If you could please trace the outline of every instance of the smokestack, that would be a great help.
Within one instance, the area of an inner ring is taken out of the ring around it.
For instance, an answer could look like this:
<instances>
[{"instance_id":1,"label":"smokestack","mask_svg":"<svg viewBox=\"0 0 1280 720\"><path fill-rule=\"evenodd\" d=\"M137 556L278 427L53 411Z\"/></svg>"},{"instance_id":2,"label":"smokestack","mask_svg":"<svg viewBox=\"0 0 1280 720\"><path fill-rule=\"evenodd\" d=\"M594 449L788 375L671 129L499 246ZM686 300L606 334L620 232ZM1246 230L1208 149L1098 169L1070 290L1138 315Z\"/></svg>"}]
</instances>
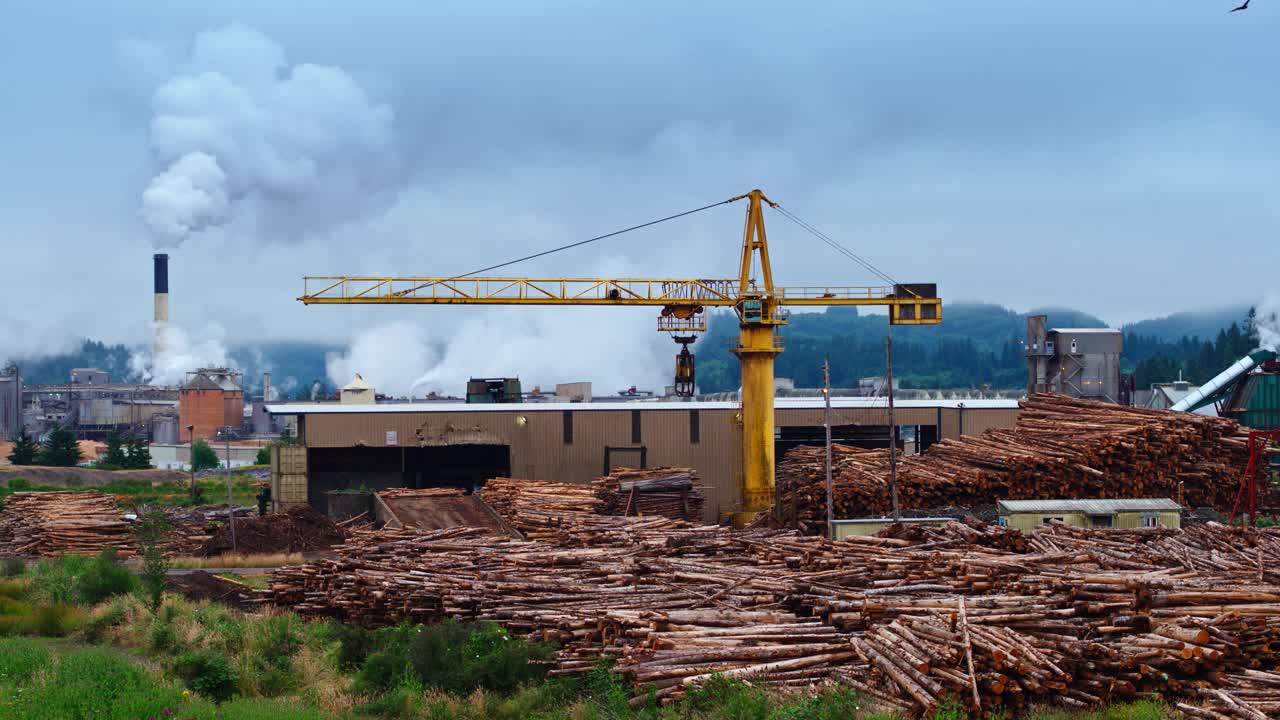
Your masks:
<instances>
[{"instance_id":1,"label":"smokestack","mask_svg":"<svg viewBox=\"0 0 1280 720\"><path fill-rule=\"evenodd\" d=\"M153 352L153 364L164 349L164 337L169 320L168 277L168 255L164 253L156 253L154 257L154 314L155 332Z\"/></svg>"},{"instance_id":2,"label":"smokestack","mask_svg":"<svg viewBox=\"0 0 1280 720\"><path fill-rule=\"evenodd\" d=\"M271 379L270 372L263 372L262 388L263 402L265 403L271 401Z\"/></svg>"}]
</instances>

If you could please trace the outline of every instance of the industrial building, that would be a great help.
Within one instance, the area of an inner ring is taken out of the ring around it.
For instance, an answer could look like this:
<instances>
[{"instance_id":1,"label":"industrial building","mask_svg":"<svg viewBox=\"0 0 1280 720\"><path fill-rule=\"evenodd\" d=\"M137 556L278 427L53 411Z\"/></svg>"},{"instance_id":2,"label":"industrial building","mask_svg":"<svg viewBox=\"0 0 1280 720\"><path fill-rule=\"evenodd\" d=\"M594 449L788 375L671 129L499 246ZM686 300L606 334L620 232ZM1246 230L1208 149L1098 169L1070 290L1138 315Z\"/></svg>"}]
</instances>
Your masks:
<instances>
[{"instance_id":1,"label":"industrial building","mask_svg":"<svg viewBox=\"0 0 1280 720\"><path fill-rule=\"evenodd\" d=\"M1128 528L1151 527L1180 528L1182 507L1170 499L1110 499L1106 500L1003 500L998 502L999 523L1029 533L1044 525L1055 521L1078 527L1111 528Z\"/></svg>"},{"instance_id":2,"label":"industrial building","mask_svg":"<svg viewBox=\"0 0 1280 720\"><path fill-rule=\"evenodd\" d=\"M735 402L644 401L576 403L403 403L389 404L283 403L266 406L273 415L296 417L298 446L281 448L273 465L272 498L283 506L304 502L325 510L325 491L365 485L371 488L453 486L474 489L490 478L501 476L585 483L617 467L681 466L695 469L706 488L705 521L716 521L722 513L741 507L742 435L741 407ZM895 420L903 436L915 438L906 452L921 451L939 439L1014 426L1019 409L1015 400L907 400L896 403ZM884 398L832 398L832 425L836 441L884 446L888 435L888 413ZM817 398L775 399L776 446L822 442L824 403Z\"/></svg>"},{"instance_id":3,"label":"industrial building","mask_svg":"<svg viewBox=\"0 0 1280 720\"><path fill-rule=\"evenodd\" d=\"M135 433L147 435L157 418L176 413L178 408L177 391L145 384L112 382L108 372L95 368L79 368L72 370L67 384L21 385L21 423L30 434L39 437L55 423L74 426L81 439L103 439L112 432L123 434ZM0 397L4 397L4 385L0 383Z\"/></svg>"},{"instance_id":4,"label":"industrial building","mask_svg":"<svg viewBox=\"0 0 1280 720\"><path fill-rule=\"evenodd\" d=\"M1123 343L1121 331L1107 328L1062 328L1046 329L1047 318L1043 314L1027 317L1027 335L1025 346L1028 368L1027 394L1053 392L1081 398L1128 404L1124 392L1126 388L1122 381L1120 359Z\"/></svg>"},{"instance_id":5,"label":"industrial building","mask_svg":"<svg viewBox=\"0 0 1280 720\"><path fill-rule=\"evenodd\" d=\"M21 374L18 367L14 365L0 370L0 440L6 440L18 435L23 426L22 417L22 385Z\"/></svg>"},{"instance_id":6,"label":"industrial building","mask_svg":"<svg viewBox=\"0 0 1280 720\"><path fill-rule=\"evenodd\" d=\"M191 442L192 438L209 440L218 437L218 428L231 427L238 432L244 423L244 394L242 388L242 372L225 368L204 368L190 372L179 393L179 425L183 440Z\"/></svg>"}]
</instances>

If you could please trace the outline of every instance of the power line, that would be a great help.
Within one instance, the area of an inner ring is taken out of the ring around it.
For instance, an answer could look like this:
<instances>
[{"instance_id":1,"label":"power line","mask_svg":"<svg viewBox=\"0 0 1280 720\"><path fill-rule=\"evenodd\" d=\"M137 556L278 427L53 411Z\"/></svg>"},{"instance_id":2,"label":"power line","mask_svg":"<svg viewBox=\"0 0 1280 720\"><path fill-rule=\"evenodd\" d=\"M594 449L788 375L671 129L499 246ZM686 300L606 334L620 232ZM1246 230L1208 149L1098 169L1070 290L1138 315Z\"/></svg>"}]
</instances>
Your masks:
<instances>
[{"instance_id":1,"label":"power line","mask_svg":"<svg viewBox=\"0 0 1280 720\"><path fill-rule=\"evenodd\" d=\"M813 235L838 252L884 281L892 285L900 284L895 279L849 249L780 205L772 206L790 220Z\"/></svg>"},{"instance_id":2,"label":"power line","mask_svg":"<svg viewBox=\"0 0 1280 720\"><path fill-rule=\"evenodd\" d=\"M715 207L731 203L733 198L675 214L594 237L529 255L448 278L450 280L460 279L501 268L592 243L690 215Z\"/></svg>"}]
</instances>

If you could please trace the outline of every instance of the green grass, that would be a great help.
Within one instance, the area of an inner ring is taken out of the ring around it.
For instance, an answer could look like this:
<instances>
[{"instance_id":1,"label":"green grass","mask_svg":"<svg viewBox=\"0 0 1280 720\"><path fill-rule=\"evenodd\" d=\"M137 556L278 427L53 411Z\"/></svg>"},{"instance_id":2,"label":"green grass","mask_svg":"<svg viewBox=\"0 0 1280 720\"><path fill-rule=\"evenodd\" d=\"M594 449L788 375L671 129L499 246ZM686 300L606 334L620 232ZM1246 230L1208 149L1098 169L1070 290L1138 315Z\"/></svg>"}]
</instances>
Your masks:
<instances>
[{"instance_id":1,"label":"green grass","mask_svg":"<svg viewBox=\"0 0 1280 720\"><path fill-rule=\"evenodd\" d=\"M15 492L43 492L72 490L95 491L119 496L123 507L146 505L174 507L191 506L189 482L153 483L149 480L128 477L129 471L118 471L122 478L100 486L92 487L63 487L33 484L23 478L11 478L7 487L0 487L0 499ZM250 506L256 504L257 478L237 474L232 471L232 502L239 505ZM197 479L197 485L203 493L203 504L219 504L227 501L226 479L219 476Z\"/></svg>"}]
</instances>

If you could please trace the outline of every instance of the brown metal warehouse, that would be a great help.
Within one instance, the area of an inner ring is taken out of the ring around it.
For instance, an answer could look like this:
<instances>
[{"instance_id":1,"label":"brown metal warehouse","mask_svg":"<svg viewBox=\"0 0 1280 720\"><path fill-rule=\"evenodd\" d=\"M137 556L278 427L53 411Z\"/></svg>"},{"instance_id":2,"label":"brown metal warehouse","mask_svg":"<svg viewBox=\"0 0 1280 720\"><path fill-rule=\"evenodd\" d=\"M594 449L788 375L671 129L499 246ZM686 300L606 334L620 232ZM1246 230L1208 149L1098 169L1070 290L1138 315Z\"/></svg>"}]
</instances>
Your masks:
<instances>
[{"instance_id":1,"label":"brown metal warehouse","mask_svg":"<svg viewBox=\"0 0 1280 720\"><path fill-rule=\"evenodd\" d=\"M706 488L706 521L711 521L739 504L738 482L741 469L741 427L736 402L603 402L506 404L414 403L363 405L297 403L268 405L271 414L297 417L300 446L282 451L272 473L272 496L282 506L305 501L324 509L326 491L364 485L375 489L396 486L424 487L448 484L474 488L490 477L502 476L586 483L612 468L671 466L694 467ZM992 428L1012 427L1018 414L1017 402L1009 400L907 400L896 403L895 421L901 427L915 427L921 449L941 438L952 438ZM884 399L877 398L833 398L833 435L838 443L884 446L888 420ZM778 449L822 441L823 411L821 398L782 398L775 400Z\"/></svg>"}]
</instances>

